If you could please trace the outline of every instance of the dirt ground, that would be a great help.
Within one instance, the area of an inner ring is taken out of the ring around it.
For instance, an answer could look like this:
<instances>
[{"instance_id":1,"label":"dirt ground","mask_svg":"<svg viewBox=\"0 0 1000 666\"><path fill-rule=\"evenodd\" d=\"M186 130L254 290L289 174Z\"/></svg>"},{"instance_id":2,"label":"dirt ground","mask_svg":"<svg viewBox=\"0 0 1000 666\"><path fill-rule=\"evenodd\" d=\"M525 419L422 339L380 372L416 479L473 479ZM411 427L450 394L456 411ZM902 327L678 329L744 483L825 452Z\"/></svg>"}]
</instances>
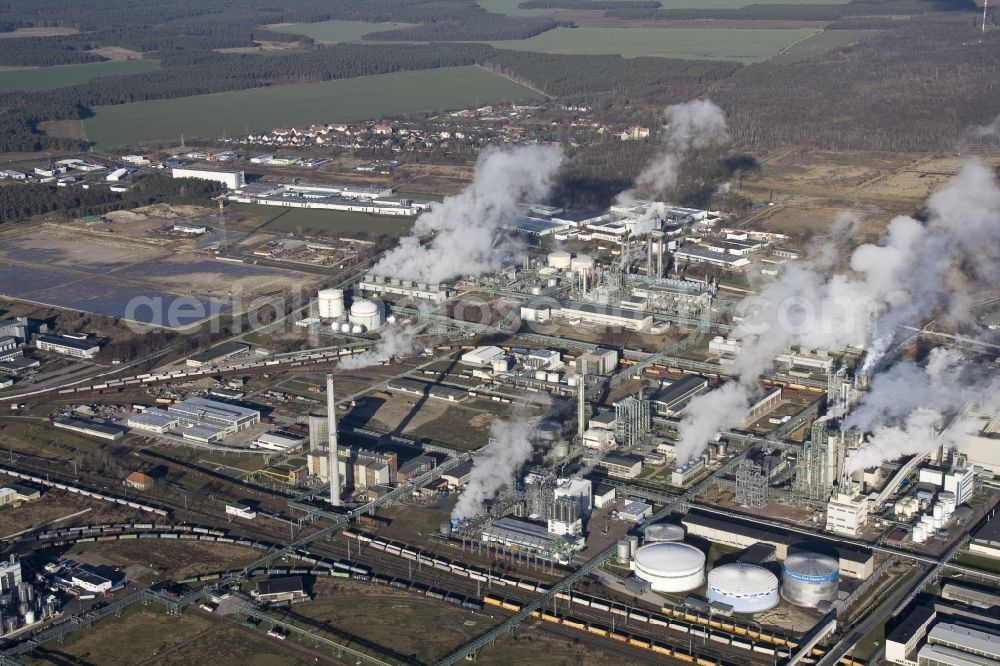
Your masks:
<instances>
[{"instance_id":1,"label":"dirt ground","mask_svg":"<svg viewBox=\"0 0 1000 666\"><path fill-rule=\"evenodd\" d=\"M0 39L7 39L29 37L38 37L61 36L79 34L78 28L52 26L47 27L29 27L19 28L13 31L0 33Z\"/></svg>"},{"instance_id":2,"label":"dirt ground","mask_svg":"<svg viewBox=\"0 0 1000 666\"><path fill-rule=\"evenodd\" d=\"M49 490L44 493L40 499L17 506L0 507L0 538L7 538L17 532L38 529L51 523L53 530L81 525L102 524L112 522L130 522L134 520L149 520L149 514L131 510L117 508L121 505L85 500L77 495L57 490ZM12 477L1 477L4 483Z\"/></svg>"},{"instance_id":3,"label":"dirt ground","mask_svg":"<svg viewBox=\"0 0 1000 666\"><path fill-rule=\"evenodd\" d=\"M81 120L75 120L45 121L38 124L39 129L47 135L63 138L81 140L86 140L86 135Z\"/></svg>"},{"instance_id":4,"label":"dirt ground","mask_svg":"<svg viewBox=\"0 0 1000 666\"><path fill-rule=\"evenodd\" d=\"M238 568L254 561L260 556L260 551L248 547L188 540L171 541L156 539L78 544L70 549L66 556L77 559L89 559L92 563L125 567L136 564L154 572L156 581L176 580L191 576Z\"/></svg>"},{"instance_id":5,"label":"dirt ground","mask_svg":"<svg viewBox=\"0 0 1000 666\"><path fill-rule=\"evenodd\" d=\"M142 59L144 53L122 47L112 46L101 46L89 52L112 60L121 60Z\"/></svg>"}]
</instances>

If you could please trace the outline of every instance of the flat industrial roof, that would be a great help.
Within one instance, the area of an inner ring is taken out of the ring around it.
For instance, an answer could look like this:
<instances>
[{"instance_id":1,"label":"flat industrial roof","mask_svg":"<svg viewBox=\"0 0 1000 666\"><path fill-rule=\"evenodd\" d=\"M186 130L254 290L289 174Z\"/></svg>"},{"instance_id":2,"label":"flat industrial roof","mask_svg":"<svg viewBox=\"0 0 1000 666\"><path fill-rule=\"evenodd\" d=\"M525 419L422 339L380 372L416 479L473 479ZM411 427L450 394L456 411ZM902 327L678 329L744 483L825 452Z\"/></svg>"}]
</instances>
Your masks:
<instances>
[{"instance_id":1,"label":"flat industrial roof","mask_svg":"<svg viewBox=\"0 0 1000 666\"><path fill-rule=\"evenodd\" d=\"M216 359L235 354L249 349L249 345L235 341L229 341L190 356L190 360L201 362L207 362Z\"/></svg>"},{"instance_id":2,"label":"flat industrial roof","mask_svg":"<svg viewBox=\"0 0 1000 666\"><path fill-rule=\"evenodd\" d=\"M920 605L916 605L896 624L892 630L887 633L886 640L904 644L914 637L917 633L936 613L933 607Z\"/></svg>"},{"instance_id":3,"label":"flat industrial roof","mask_svg":"<svg viewBox=\"0 0 1000 666\"><path fill-rule=\"evenodd\" d=\"M58 336L52 336L42 335L37 338L38 341L83 351L87 351L100 347L95 343L83 342L75 339Z\"/></svg>"},{"instance_id":4,"label":"flat industrial roof","mask_svg":"<svg viewBox=\"0 0 1000 666\"><path fill-rule=\"evenodd\" d=\"M304 585L303 578L299 576L292 576L288 577L273 578L257 582L257 590L258 594L278 594L304 591Z\"/></svg>"},{"instance_id":5,"label":"flat industrial roof","mask_svg":"<svg viewBox=\"0 0 1000 666\"><path fill-rule=\"evenodd\" d=\"M56 426L77 428L84 429L111 435L116 435L124 433L125 429L115 425L99 423L94 421L76 418L64 418L53 421Z\"/></svg>"},{"instance_id":6,"label":"flat industrial roof","mask_svg":"<svg viewBox=\"0 0 1000 666\"><path fill-rule=\"evenodd\" d=\"M694 374L689 374L665 387L657 390L649 396L650 400L670 405L683 398L689 393L700 388L708 385L708 379L700 375Z\"/></svg>"},{"instance_id":7,"label":"flat industrial roof","mask_svg":"<svg viewBox=\"0 0 1000 666\"><path fill-rule=\"evenodd\" d=\"M587 303L575 301L559 301L559 312L564 316L572 316L567 313L578 312L636 320L642 320L653 317L649 313L623 309L617 307L607 306L595 303Z\"/></svg>"}]
</instances>

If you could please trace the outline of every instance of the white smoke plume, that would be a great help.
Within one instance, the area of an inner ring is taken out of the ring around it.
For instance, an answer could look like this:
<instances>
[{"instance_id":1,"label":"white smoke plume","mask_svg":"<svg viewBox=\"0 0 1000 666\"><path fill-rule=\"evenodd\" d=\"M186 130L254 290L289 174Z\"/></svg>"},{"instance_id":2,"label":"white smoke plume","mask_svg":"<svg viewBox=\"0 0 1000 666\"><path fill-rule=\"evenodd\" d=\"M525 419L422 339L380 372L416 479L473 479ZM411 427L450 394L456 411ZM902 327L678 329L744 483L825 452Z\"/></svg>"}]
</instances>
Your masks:
<instances>
[{"instance_id":1,"label":"white smoke plume","mask_svg":"<svg viewBox=\"0 0 1000 666\"><path fill-rule=\"evenodd\" d=\"M921 366L911 361L897 363L875 377L856 408L842 423L842 429L856 428L868 434L864 444L848 456L844 469L850 472L875 466L904 456L927 453L944 444L954 444L968 434L969 422L954 420L942 432L938 432L948 419L959 413L965 404L984 397L987 403L993 405L1000 401L1000 378L975 363L965 363L957 350L936 347L930 354L925 365Z\"/></svg>"},{"instance_id":2,"label":"white smoke plume","mask_svg":"<svg viewBox=\"0 0 1000 666\"><path fill-rule=\"evenodd\" d=\"M1000 282L1000 192L992 172L976 160L967 162L957 176L928 199L926 224L909 217L896 217L879 243L862 245L852 253L850 266L855 275L824 275L835 251L822 250L819 261L792 262L758 294L747 299L742 307L749 312L733 334L743 342L734 364L748 401L757 389L757 379L772 366L775 356L794 346L838 352L847 346L864 347L867 353L862 373L877 372L899 326L916 323L931 314L953 323L967 323L971 295L982 287L993 287ZM737 416L729 411L738 408L735 388L720 403L725 409L703 409L682 423L680 439L684 444L683 455L698 455L707 443L703 434L721 430ZM707 402L720 391L705 394Z\"/></svg>"},{"instance_id":3,"label":"white smoke plume","mask_svg":"<svg viewBox=\"0 0 1000 666\"><path fill-rule=\"evenodd\" d=\"M998 114L990 123L972 128L969 134L976 139L986 139L984 138L1000 139L1000 114Z\"/></svg>"},{"instance_id":4,"label":"white smoke plume","mask_svg":"<svg viewBox=\"0 0 1000 666\"><path fill-rule=\"evenodd\" d=\"M374 349L358 354L345 357L339 364L340 368L346 370L356 370L376 365L383 362L398 358L416 355L423 351L416 341L417 329L410 326L390 325L385 326L381 334L381 339Z\"/></svg>"},{"instance_id":5,"label":"white smoke plume","mask_svg":"<svg viewBox=\"0 0 1000 666\"><path fill-rule=\"evenodd\" d=\"M663 148L660 154L652 160L638 176L635 183L637 188L649 188L658 191L676 185L680 167L690 151L727 143L730 139L724 112L710 100L700 99L666 107L663 113L667 125L663 140Z\"/></svg>"},{"instance_id":6,"label":"white smoke plume","mask_svg":"<svg viewBox=\"0 0 1000 666\"><path fill-rule=\"evenodd\" d=\"M469 519L485 515L485 503L496 496L500 489L514 482L517 471L531 458L534 439L534 423L527 400L515 403L508 418L495 420L490 427L490 443L474 458L469 483L460 495L451 515L455 519Z\"/></svg>"},{"instance_id":7,"label":"white smoke plume","mask_svg":"<svg viewBox=\"0 0 1000 666\"><path fill-rule=\"evenodd\" d=\"M563 161L563 151L554 147L530 145L504 150L489 147L480 154L471 184L461 193L450 197L418 217L410 234L400 239L399 246L386 254L374 267L374 274L430 283L437 283L463 275L477 275L497 270L503 253L496 248L498 230L517 213L519 204L526 200L537 200L546 196ZM421 238L434 233L433 241L421 245Z\"/></svg>"},{"instance_id":8,"label":"white smoke plume","mask_svg":"<svg viewBox=\"0 0 1000 666\"><path fill-rule=\"evenodd\" d=\"M676 464L682 465L700 454L717 433L742 425L746 416L751 394L748 388L737 382L730 382L715 390L692 398L685 409L685 414L679 425L679 436L675 449Z\"/></svg>"}]
</instances>

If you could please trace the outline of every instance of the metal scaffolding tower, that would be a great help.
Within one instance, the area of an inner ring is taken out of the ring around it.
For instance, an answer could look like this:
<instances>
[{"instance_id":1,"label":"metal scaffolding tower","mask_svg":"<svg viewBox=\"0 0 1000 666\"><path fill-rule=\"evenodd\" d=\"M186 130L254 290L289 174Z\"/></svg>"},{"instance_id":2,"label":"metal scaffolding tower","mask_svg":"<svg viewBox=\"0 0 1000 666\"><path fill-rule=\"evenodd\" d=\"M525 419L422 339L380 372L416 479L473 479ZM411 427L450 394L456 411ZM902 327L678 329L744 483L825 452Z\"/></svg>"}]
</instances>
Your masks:
<instances>
[{"instance_id":1,"label":"metal scaffolding tower","mask_svg":"<svg viewBox=\"0 0 1000 666\"><path fill-rule=\"evenodd\" d=\"M651 427L651 418L650 401L642 400L629 396L615 403L617 427L616 435L620 443L630 448L642 443Z\"/></svg>"},{"instance_id":2,"label":"metal scaffolding tower","mask_svg":"<svg viewBox=\"0 0 1000 666\"><path fill-rule=\"evenodd\" d=\"M735 490L735 501L742 506L750 508L762 508L767 504L768 492L768 475L763 466L752 460L747 459L742 462L735 472L736 485Z\"/></svg>"}]
</instances>

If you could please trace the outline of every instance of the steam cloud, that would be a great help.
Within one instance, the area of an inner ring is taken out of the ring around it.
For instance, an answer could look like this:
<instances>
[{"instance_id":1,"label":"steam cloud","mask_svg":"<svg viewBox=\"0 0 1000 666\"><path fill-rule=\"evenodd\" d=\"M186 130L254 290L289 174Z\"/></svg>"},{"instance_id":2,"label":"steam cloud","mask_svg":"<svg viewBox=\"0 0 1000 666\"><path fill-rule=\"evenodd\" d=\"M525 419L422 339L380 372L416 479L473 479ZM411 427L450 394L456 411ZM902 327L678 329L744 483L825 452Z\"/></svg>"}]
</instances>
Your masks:
<instances>
[{"instance_id":1,"label":"steam cloud","mask_svg":"<svg viewBox=\"0 0 1000 666\"><path fill-rule=\"evenodd\" d=\"M702 99L669 106L665 108L663 115L668 125L663 140L663 151L647 165L637 178L635 183L637 188L651 188L658 191L676 185L680 166L691 151L725 143L730 140L724 112L710 100Z\"/></svg>"},{"instance_id":2,"label":"steam cloud","mask_svg":"<svg viewBox=\"0 0 1000 666\"><path fill-rule=\"evenodd\" d=\"M375 274L431 283L437 283L462 275L477 275L498 269L502 254L495 248L497 233L503 224L515 215L521 201L542 199L550 190L555 175L563 161L562 150L553 147L532 145L505 150L486 148L479 156L472 182L462 193L447 198L440 204L418 217L409 236L401 238L399 246L385 255L373 268ZM421 244L420 238L433 233L435 238L428 244Z\"/></svg>"},{"instance_id":3,"label":"steam cloud","mask_svg":"<svg viewBox=\"0 0 1000 666\"><path fill-rule=\"evenodd\" d=\"M393 358L411 356L419 353L423 350L416 342L417 329L409 326L387 325L382 332L381 339L374 349L363 353L345 357L338 366L345 370L357 370L375 365Z\"/></svg>"},{"instance_id":4,"label":"steam cloud","mask_svg":"<svg viewBox=\"0 0 1000 666\"><path fill-rule=\"evenodd\" d=\"M490 442L474 460L469 483L460 495L451 515L455 519L471 519L485 514L485 503L496 496L500 489L513 482L518 469L530 459L532 454L534 423L531 419L527 401L515 403L509 418L495 420L490 427Z\"/></svg>"},{"instance_id":5,"label":"steam cloud","mask_svg":"<svg viewBox=\"0 0 1000 666\"><path fill-rule=\"evenodd\" d=\"M851 255L850 266L855 276L823 276L838 255L835 247L825 247L816 260L786 264L778 278L742 305L749 312L734 333L744 343L734 363L741 389L717 390L704 395L681 425L677 457L680 462L700 453L707 443L706 437L739 421L757 388L758 377L770 368L776 355L792 346L837 351L847 346L866 347L863 374L877 373L899 327L918 322L932 313L949 323L967 324L971 297L979 288L996 286L1000 278L1000 190L991 171L975 159L965 163L959 174L927 200L928 222L922 223L905 215L892 220L880 242L859 246ZM875 450L885 442L885 461L898 456L899 447L892 444L886 436L875 440ZM886 422L875 419L868 424L875 429ZM914 415L913 429L923 425L918 416Z\"/></svg>"}]
</instances>

